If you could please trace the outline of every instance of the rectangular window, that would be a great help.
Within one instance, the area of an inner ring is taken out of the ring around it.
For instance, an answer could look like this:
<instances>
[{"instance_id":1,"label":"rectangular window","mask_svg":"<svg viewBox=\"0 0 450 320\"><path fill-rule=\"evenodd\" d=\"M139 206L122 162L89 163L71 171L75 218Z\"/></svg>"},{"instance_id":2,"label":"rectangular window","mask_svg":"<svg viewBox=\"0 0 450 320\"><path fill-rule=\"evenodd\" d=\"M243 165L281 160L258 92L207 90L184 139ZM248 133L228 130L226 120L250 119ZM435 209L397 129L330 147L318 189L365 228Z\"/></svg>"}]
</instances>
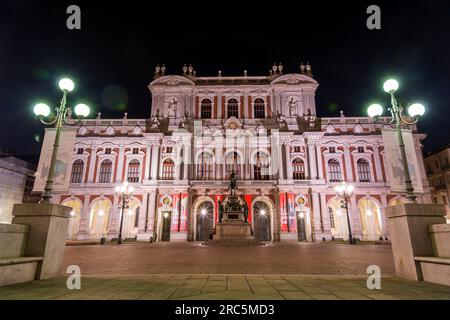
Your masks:
<instances>
[{"instance_id":1,"label":"rectangular window","mask_svg":"<svg viewBox=\"0 0 450 320\"><path fill-rule=\"evenodd\" d=\"M133 153L134 154L138 154L139 153L139 149L137 148L133 148L132 154Z\"/></svg>"},{"instance_id":2,"label":"rectangular window","mask_svg":"<svg viewBox=\"0 0 450 320\"><path fill-rule=\"evenodd\" d=\"M358 147L358 153L364 153L364 147Z\"/></svg>"},{"instance_id":3,"label":"rectangular window","mask_svg":"<svg viewBox=\"0 0 450 320\"><path fill-rule=\"evenodd\" d=\"M106 148L105 150L105 154L111 154L111 148Z\"/></svg>"},{"instance_id":4,"label":"rectangular window","mask_svg":"<svg viewBox=\"0 0 450 320\"><path fill-rule=\"evenodd\" d=\"M166 147L166 153L172 153L173 149L173 147Z\"/></svg>"},{"instance_id":5,"label":"rectangular window","mask_svg":"<svg viewBox=\"0 0 450 320\"><path fill-rule=\"evenodd\" d=\"M294 152L298 153L301 152L301 147L299 146L294 146Z\"/></svg>"},{"instance_id":6,"label":"rectangular window","mask_svg":"<svg viewBox=\"0 0 450 320\"><path fill-rule=\"evenodd\" d=\"M84 150L83 148L78 148L77 150L77 154L83 154Z\"/></svg>"},{"instance_id":7,"label":"rectangular window","mask_svg":"<svg viewBox=\"0 0 450 320\"><path fill-rule=\"evenodd\" d=\"M335 147L329 147L329 153L335 153L336 152Z\"/></svg>"}]
</instances>

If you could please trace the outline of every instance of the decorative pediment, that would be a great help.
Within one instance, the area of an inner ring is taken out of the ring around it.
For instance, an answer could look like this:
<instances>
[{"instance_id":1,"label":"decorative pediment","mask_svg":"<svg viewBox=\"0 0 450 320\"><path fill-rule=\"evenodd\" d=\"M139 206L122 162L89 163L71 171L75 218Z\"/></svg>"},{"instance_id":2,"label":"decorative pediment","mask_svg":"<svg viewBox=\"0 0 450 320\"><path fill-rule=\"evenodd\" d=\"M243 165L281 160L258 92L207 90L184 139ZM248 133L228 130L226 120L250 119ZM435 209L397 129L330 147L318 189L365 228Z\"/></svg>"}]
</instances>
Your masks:
<instances>
[{"instance_id":1,"label":"decorative pediment","mask_svg":"<svg viewBox=\"0 0 450 320\"><path fill-rule=\"evenodd\" d=\"M361 133L363 132L363 128L361 124L360 125L359 123L355 125L354 130L353 128L354 133Z\"/></svg>"},{"instance_id":2,"label":"decorative pediment","mask_svg":"<svg viewBox=\"0 0 450 320\"><path fill-rule=\"evenodd\" d=\"M141 135L142 133L142 129L141 127L137 125L133 130L133 135Z\"/></svg>"},{"instance_id":3,"label":"decorative pediment","mask_svg":"<svg viewBox=\"0 0 450 320\"><path fill-rule=\"evenodd\" d=\"M335 133L335 129L333 125L329 124L325 127L327 128L325 129L327 133Z\"/></svg>"},{"instance_id":4,"label":"decorative pediment","mask_svg":"<svg viewBox=\"0 0 450 320\"><path fill-rule=\"evenodd\" d=\"M113 135L115 134L115 130L112 126L108 126L106 129L106 134L109 135Z\"/></svg>"},{"instance_id":5,"label":"decorative pediment","mask_svg":"<svg viewBox=\"0 0 450 320\"><path fill-rule=\"evenodd\" d=\"M185 77L174 75L167 75L169 76L164 76L157 79L150 83L150 87L157 86L187 86L195 86L194 82L189 79Z\"/></svg>"},{"instance_id":6,"label":"decorative pediment","mask_svg":"<svg viewBox=\"0 0 450 320\"><path fill-rule=\"evenodd\" d=\"M317 84L317 81L305 75L297 74L287 74L278 77L271 82L271 84L282 84L295 85L307 83L312 84Z\"/></svg>"},{"instance_id":7,"label":"decorative pediment","mask_svg":"<svg viewBox=\"0 0 450 320\"><path fill-rule=\"evenodd\" d=\"M85 126L81 126L78 131L79 136L80 135L84 135L87 134L88 131L86 127Z\"/></svg>"},{"instance_id":8,"label":"decorative pediment","mask_svg":"<svg viewBox=\"0 0 450 320\"><path fill-rule=\"evenodd\" d=\"M242 124L238 119L234 117L230 117L229 120L228 118L224 124L224 128L228 130L235 130L240 129L242 128Z\"/></svg>"}]
</instances>

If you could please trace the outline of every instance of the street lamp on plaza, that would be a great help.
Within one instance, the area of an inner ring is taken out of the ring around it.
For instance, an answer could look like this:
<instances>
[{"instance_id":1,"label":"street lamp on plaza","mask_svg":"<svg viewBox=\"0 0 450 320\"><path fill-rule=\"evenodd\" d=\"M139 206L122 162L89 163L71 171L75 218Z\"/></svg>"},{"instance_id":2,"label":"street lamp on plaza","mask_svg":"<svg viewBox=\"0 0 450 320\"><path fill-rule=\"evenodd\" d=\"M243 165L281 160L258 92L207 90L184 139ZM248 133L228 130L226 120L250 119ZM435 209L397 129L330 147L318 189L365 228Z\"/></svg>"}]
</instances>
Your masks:
<instances>
[{"instance_id":1,"label":"street lamp on plaza","mask_svg":"<svg viewBox=\"0 0 450 320\"><path fill-rule=\"evenodd\" d=\"M390 79L385 82L383 86L384 91L390 94L391 98L391 107L388 108L391 114L391 119L386 121L382 120L380 117L383 112L383 107L378 104L373 104L368 107L368 115L377 123L385 125L394 125L397 133L405 179L407 198L412 202L416 202L416 197L414 193L414 189L412 183L409 169L407 161L405 147L401 129L401 125L413 125L417 123L419 119L425 112L425 107L419 103L415 103L410 105L407 110L409 117L405 115L403 107L398 102L395 96L395 93L399 87L399 83L394 79Z\"/></svg>"},{"instance_id":2,"label":"street lamp on plaza","mask_svg":"<svg viewBox=\"0 0 450 320\"><path fill-rule=\"evenodd\" d=\"M336 186L335 189L336 195L343 200L346 210L347 215L347 219L349 234L349 244L356 244L356 242L352 235L351 226L348 207L348 203L354 192L354 186L345 182L342 182L342 183Z\"/></svg>"},{"instance_id":3,"label":"street lamp on plaza","mask_svg":"<svg viewBox=\"0 0 450 320\"><path fill-rule=\"evenodd\" d=\"M52 156L44 190L41 197L40 203L49 203L52 195L57 154L60 142L60 137L63 125L77 125L81 120L89 115L90 110L88 106L84 104L79 104L75 106L74 111L78 118L77 120L71 120L72 109L66 106L67 98L67 94L73 90L75 86L72 80L65 78L59 81L59 87L63 92L63 96L59 107L54 108L56 113L54 119L48 122L43 119L47 118L50 115L51 111L50 107L44 103L39 103L34 106L34 113L44 125L54 125L56 130L55 140L53 146Z\"/></svg>"},{"instance_id":4,"label":"street lamp on plaza","mask_svg":"<svg viewBox=\"0 0 450 320\"><path fill-rule=\"evenodd\" d=\"M119 233L118 240L118 244L122 244L122 235L123 221L124 211L132 197L133 197L134 189L133 187L128 185L128 182L123 182L122 184L115 187L115 191L118 195L120 199L119 199L121 203L121 215Z\"/></svg>"}]
</instances>

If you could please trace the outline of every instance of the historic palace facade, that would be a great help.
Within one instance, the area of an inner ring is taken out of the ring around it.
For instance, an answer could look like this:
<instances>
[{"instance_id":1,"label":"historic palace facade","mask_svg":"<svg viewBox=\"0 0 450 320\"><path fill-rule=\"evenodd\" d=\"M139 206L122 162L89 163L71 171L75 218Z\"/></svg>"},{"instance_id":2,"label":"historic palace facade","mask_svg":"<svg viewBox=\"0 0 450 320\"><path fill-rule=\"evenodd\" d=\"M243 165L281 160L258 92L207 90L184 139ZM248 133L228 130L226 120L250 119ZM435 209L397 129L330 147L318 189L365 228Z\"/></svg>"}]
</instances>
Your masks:
<instances>
[{"instance_id":1,"label":"historic palace facade","mask_svg":"<svg viewBox=\"0 0 450 320\"><path fill-rule=\"evenodd\" d=\"M123 237L147 241L195 241L208 239L218 219L218 202L226 199L229 194L229 176L234 170L238 180L236 194L246 200L249 210L249 218L255 239L266 241L319 241L348 237L347 216L341 202L335 195L334 187L342 181L355 185L355 193L349 204L351 228L354 236L362 240L374 240L389 237L384 207L405 200L399 195L391 194L385 165L385 158L380 126L366 117L347 117L342 113L336 117L328 118L320 117L320 109L316 110L315 97L318 84L313 78L310 65L302 65L298 73L284 74L282 65L274 65L268 76L229 76L199 77L190 65L182 68L181 75L166 75L164 66L155 68L155 79L148 85L152 96L151 117L145 119L107 119L98 118L84 121L77 130L69 193L55 195L53 201L73 208L68 234L69 239L117 239L121 212L114 187L126 180L135 187L135 195L125 212L123 219ZM414 136L425 193L418 197L419 202L430 202L429 189L423 162L420 142L425 136L415 131Z\"/></svg>"}]
</instances>

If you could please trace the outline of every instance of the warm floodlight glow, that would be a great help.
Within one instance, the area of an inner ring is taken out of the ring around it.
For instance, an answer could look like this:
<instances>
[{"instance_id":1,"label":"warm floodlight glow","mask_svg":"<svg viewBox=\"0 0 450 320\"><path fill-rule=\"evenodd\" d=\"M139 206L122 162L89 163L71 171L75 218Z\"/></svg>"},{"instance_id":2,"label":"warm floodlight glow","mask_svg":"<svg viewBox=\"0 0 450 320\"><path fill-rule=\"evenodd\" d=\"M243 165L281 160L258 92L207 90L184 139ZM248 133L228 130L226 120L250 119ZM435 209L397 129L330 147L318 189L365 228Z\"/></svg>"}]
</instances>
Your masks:
<instances>
[{"instance_id":1,"label":"warm floodlight glow","mask_svg":"<svg viewBox=\"0 0 450 320\"><path fill-rule=\"evenodd\" d=\"M377 104L373 104L369 106L367 111L369 116L370 117L372 118L380 116L383 112L383 107L381 105Z\"/></svg>"},{"instance_id":2,"label":"warm floodlight glow","mask_svg":"<svg viewBox=\"0 0 450 320\"><path fill-rule=\"evenodd\" d=\"M169 215L166 211L164 214L164 218L168 218L169 216Z\"/></svg>"},{"instance_id":3,"label":"warm floodlight glow","mask_svg":"<svg viewBox=\"0 0 450 320\"><path fill-rule=\"evenodd\" d=\"M340 210L336 210L336 215L341 216L342 215L342 211Z\"/></svg>"},{"instance_id":4,"label":"warm floodlight glow","mask_svg":"<svg viewBox=\"0 0 450 320\"><path fill-rule=\"evenodd\" d=\"M422 104L418 103L415 103L410 106L409 106L408 110L408 114L412 117L421 116L425 113L425 108Z\"/></svg>"},{"instance_id":5,"label":"warm floodlight glow","mask_svg":"<svg viewBox=\"0 0 450 320\"><path fill-rule=\"evenodd\" d=\"M121 188L120 186L116 186L115 189L116 193L119 193Z\"/></svg>"},{"instance_id":6,"label":"warm floodlight glow","mask_svg":"<svg viewBox=\"0 0 450 320\"><path fill-rule=\"evenodd\" d=\"M71 92L74 88L75 87L74 83L71 79L65 78L64 78L60 80L59 85L60 89L64 91Z\"/></svg>"},{"instance_id":7,"label":"warm floodlight glow","mask_svg":"<svg viewBox=\"0 0 450 320\"><path fill-rule=\"evenodd\" d=\"M86 117L88 116L90 112L90 108L85 104L79 104L75 106L74 110L76 115L82 117Z\"/></svg>"},{"instance_id":8,"label":"warm floodlight glow","mask_svg":"<svg viewBox=\"0 0 450 320\"><path fill-rule=\"evenodd\" d=\"M369 208L367 211L366 209L366 215L368 216L372 216L372 212Z\"/></svg>"},{"instance_id":9,"label":"warm floodlight glow","mask_svg":"<svg viewBox=\"0 0 450 320\"><path fill-rule=\"evenodd\" d=\"M73 210L70 212L70 216L73 217L75 216L75 212Z\"/></svg>"},{"instance_id":10,"label":"warm floodlight glow","mask_svg":"<svg viewBox=\"0 0 450 320\"><path fill-rule=\"evenodd\" d=\"M102 210L101 209L98 213L98 216L101 216L99 217L104 216L105 212Z\"/></svg>"},{"instance_id":11,"label":"warm floodlight glow","mask_svg":"<svg viewBox=\"0 0 450 320\"><path fill-rule=\"evenodd\" d=\"M383 86L384 91L388 93L394 93L399 88L399 84L397 80L393 79L390 79L386 81Z\"/></svg>"},{"instance_id":12,"label":"warm floodlight glow","mask_svg":"<svg viewBox=\"0 0 450 320\"><path fill-rule=\"evenodd\" d=\"M47 104L41 103L37 103L34 108L34 112L37 116L41 116L46 117L50 114L50 108Z\"/></svg>"}]
</instances>

